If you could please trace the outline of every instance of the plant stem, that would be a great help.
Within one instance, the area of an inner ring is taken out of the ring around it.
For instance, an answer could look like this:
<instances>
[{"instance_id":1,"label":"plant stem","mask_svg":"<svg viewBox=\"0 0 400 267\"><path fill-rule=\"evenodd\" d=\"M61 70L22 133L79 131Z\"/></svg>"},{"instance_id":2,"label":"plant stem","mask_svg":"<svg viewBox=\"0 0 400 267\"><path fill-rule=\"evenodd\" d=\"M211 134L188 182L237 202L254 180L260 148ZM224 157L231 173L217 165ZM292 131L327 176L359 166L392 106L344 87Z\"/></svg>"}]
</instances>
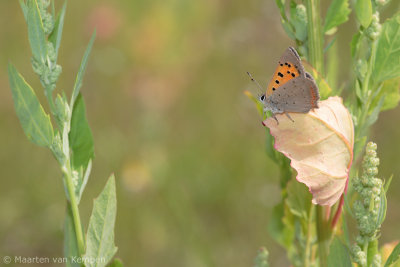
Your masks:
<instances>
[{"instance_id":1,"label":"plant stem","mask_svg":"<svg viewBox=\"0 0 400 267\"><path fill-rule=\"evenodd\" d=\"M310 266L311 252L312 238L312 234L313 216L315 208L315 205L311 205L310 210L308 215L307 230L307 234L305 251L304 256L304 267L306 267Z\"/></svg>"},{"instance_id":2,"label":"plant stem","mask_svg":"<svg viewBox=\"0 0 400 267\"><path fill-rule=\"evenodd\" d=\"M358 138L364 132L363 128L365 127L365 121L369 113L369 108L373 97L370 89L370 81L372 72L373 62L375 61L376 51L376 45L377 41L373 41L371 45L371 54L369 59L367 72L364 79L362 86L363 97L365 101L362 107L361 113L362 115L359 121L358 132L357 130L356 137Z\"/></svg>"},{"instance_id":3,"label":"plant stem","mask_svg":"<svg viewBox=\"0 0 400 267\"><path fill-rule=\"evenodd\" d=\"M318 205L317 208L316 212L317 222L316 226L317 226L318 247L319 257L319 267L323 267L327 266L327 259L329 248L329 244L331 232L331 228L327 220L325 219L324 208L323 206Z\"/></svg>"},{"instance_id":4,"label":"plant stem","mask_svg":"<svg viewBox=\"0 0 400 267\"><path fill-rule=\"evenodd\" d=\"M81 257L84 253L84 241L81 222L80 217L78 206L75 195L75 187L72 180L72 172L70 166L70 161L68 158L66 165L69 167L63 169L64 174L69 197L69 204L71 207L71 209L73 217L74 225L76 236L79 253Z\"/></svg>"},{"instance_id":5,"label":"plant stem","mask_svg":"<svg viewBox=\"0 0 400 267\"><path fill-rule=\"evenodd\" d=\"M323 50L323 39L321 27L320 8L320 0L306 0L306 4L308 25L308 49L309 61L314 68L320 73L322 77L324 77Z\"/></svg>"},{"instance_id":6,"label":"plant stem","mask_svg":"<svg viewBox=\"0 0 400 267\"><path fill-rule=\"evenodd\" d=\"M308 24L308 50L309 60L312 66L322 75L318 75L324 78L323 41L323 37L321 28L320 7L320 0L305 0L306 4ZM320 206L317 206L316 213L316 222L318 245L319 258L319 262L321 267L327 266L327 259L329 247L330 236L332 232L329 224L325 217L324 211L324 207Z\"/></svg>"}]
</instances>

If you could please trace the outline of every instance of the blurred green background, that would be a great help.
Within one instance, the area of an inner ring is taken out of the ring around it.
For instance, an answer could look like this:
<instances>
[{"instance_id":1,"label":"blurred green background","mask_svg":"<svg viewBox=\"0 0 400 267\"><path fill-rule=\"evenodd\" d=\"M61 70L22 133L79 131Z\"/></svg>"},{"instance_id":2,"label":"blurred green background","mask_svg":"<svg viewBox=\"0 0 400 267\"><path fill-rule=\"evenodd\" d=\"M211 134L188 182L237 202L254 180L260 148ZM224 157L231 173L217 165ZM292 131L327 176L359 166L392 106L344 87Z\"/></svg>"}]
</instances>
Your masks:
<instances>
[{"instance_id":1,"label":"blurred green background","mask_svg":"<svg viewBox=\"0 0 400 267\"><path fill-rule=\"evenodd\" d=\"M116 174L118 206L116 228L117 255L129 266L251 266L259 247L266 246L270 252L271 266L284 266L288 264L284 251L268 236L267 229L271 208L280 201L277 167L267 157L264 150L265 131L253 103L243 94L243 90L258 91L245 74L250 70L264 87L274 70L277 60L286 47L293 44L283 31L274 1L260 0L243 1L205 0L201 1L175 0L91 1L69 1L59 59L63 68L58 87L70 93L84 49L95 26L98 34L91 56L82 91L87 107L87 116L94 135L96 156L91 177L81 203L81 215L86 226L94 197L98 196L111 172ZM32 71L26 25L17 1L1 0L0 5L0 208L0 255L62 257L62 249L65 200L60 171L49 151L31 144L24 135L15 113L6 71L8 62L12 62L34 88L41 100L45 100L39 81ZM399 159L400 141L399 108L382 113L372 132L372 140L378 143L378 152L381 159L380 176L386 177L395 174L388 196L388 216L383 226L381 243L400 238L399 211L400 168ZM351 88L349 81L349 41L356 28L352 21L339 28L340 75L338 84ZM399 4L393 0L381 20L399 10Z\"/></svg>"}]
</instances>

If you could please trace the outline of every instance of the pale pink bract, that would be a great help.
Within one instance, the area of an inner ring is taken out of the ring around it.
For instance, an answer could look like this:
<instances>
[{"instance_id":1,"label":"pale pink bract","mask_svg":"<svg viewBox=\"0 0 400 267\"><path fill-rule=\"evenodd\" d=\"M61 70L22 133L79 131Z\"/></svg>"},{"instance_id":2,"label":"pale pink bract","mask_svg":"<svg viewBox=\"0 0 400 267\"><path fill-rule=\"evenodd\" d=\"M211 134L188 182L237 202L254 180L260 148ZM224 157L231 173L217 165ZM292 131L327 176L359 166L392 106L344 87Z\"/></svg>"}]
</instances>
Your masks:
<instances>
[{"instance_id":1,"label":"pale pink bract","mask_svg":"<svg viewBox=\"0 0 400 267\"><path fill-rule=\"evenodd\" d=\"M294 122L293 122L284 114L276 114L279 124L272 118L269 118L262 123L270 129L271 135L275 137L275 149L282 153L291 160L291 165L297 172L297 180L307 185L313 196L313 204L333 206L336 203L347 188L349 171L353 160L354 130L352 119L350 114L343 104L341 97L329 97L328 99L319 102L319 108L313 110L306 114L302 113L289 113Z\"/></svg>"}]
</instances>

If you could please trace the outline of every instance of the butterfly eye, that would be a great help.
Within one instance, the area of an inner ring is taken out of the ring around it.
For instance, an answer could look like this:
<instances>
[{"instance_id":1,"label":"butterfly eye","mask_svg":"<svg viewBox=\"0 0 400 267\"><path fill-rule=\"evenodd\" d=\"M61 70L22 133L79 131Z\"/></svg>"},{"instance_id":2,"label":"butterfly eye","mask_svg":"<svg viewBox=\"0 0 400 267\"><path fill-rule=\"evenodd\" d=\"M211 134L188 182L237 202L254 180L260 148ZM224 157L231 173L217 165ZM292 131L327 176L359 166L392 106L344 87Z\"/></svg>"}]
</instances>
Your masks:
<instances>
[{"instance_id":1,"label":"butterfly eye","mask_svg":"<svg viewBox=\"0 0 400 267\"><path fill-rule=\"evenodd\" d=\"M263 96L260 96L260 100L263 101L265 100L265 95L261 95Z\"/></svg>"}]
</instances>

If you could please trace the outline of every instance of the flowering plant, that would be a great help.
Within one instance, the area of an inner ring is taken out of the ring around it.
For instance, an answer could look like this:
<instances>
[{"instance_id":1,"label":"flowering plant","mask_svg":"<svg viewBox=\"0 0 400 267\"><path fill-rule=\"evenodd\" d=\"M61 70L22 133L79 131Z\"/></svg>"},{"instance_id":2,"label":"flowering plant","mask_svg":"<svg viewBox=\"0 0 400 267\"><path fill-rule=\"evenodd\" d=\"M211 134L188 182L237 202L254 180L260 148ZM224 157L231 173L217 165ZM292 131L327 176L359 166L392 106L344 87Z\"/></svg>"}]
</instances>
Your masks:
<instances>
[{"instance_id":1,"label":"flowering plant","mask_svg":"<svg viewBox=\"0 0 400 267\"><path fill-rule=\"evenodd\" d=\"M389 266L398 260L400 253L400 246L392 247L390 256L381 257L378 241L380 227L386 216L386 195L391 178L387 181L377 178L379 160L376 153L377 145L371 142L366 145L370 128L377 120L380 112L396 107L399 101L400 71L396 64L400 61L399 44L400 15L396 15L380 24L380 10L390 2L386 0L356 0L351 9L349 0L331 0L325 19L320 18L320 0L290 1L288 6L284 0L275 0L280 13L282 25L288 36L296 43L298 52L311 64L311 71L318 85L321 97L320 108L313 110L306 114L290 113L293 122L284 115L276 114L279 121L279 125L271 118L266 119L262 106L251 94L247 93L256 104L264 121L264 125L270 129L267 133L267 153L280 166L281 178L282 201L274 208L269 229L271 234L287 251L288 257L293 266L374 266ZM345 100L343 105L337 83L338 50L336 36L339 26L348 20L353 9L359 27L351 43L351 52L353 63L354 80L345 92ZM255 266L268 266L268 252L261 250ZM352 222L352 216L360 234L352 241L347 224ZM366 154L361 165L362 175L358 177L357 160L364 149ZM297 181L293 180L295 171Z\"/></svg>"}]
</instances>

